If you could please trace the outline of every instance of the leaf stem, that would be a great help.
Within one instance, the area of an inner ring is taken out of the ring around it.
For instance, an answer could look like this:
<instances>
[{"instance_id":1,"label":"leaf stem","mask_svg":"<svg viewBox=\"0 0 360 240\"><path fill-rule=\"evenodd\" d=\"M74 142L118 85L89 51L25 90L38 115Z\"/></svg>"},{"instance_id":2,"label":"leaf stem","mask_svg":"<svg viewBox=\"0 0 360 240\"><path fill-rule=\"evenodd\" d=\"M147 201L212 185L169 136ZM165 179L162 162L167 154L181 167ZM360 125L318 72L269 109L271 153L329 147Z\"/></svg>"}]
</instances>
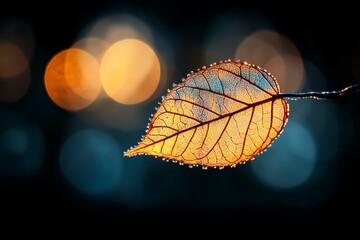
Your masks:
<instances>
[{"instance_id":1,"label":"leaf stem","mask_svg":"<svg viewBox=\"0 0 360 240\"><path fill-rule=\"evenodd\" d=\"M299 99L304 98L326 99L328 99L340 96L348 92L355 90L360 91L360 84L355 84L338 91L320 92L314 92L294 93L281 93L278 95L279 97L288 98L295 98Z\"/></svg>"}]
</instances>

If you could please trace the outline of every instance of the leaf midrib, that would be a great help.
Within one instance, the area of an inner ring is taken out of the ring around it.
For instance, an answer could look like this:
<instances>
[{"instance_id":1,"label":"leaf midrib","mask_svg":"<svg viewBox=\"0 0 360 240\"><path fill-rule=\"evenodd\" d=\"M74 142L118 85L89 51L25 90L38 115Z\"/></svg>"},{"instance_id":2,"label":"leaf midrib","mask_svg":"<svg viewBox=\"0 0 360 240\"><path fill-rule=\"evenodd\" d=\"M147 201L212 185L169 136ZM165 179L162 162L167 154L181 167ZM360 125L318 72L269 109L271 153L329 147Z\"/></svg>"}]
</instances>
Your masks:
<instances>
[{"instance_id":1,"label":"leaf midrib","mask_svg":"<svg viewBox=\"0 0 360 240\"><path fill-rule=\"evenodd\" d=\"M278 99L282 99L284 98L280 95L272 95L271 97L251 104L241 109L225 114L213 119L209 120L205 122L202 122L198 124L185 129L181 130L166 137L160 140L158 140L144 146L138 147L133 149L133 151L137 151L167 140L175 136L199 127L206 125L219 120L223 119L227 117L231 117L236 114L254 107L264 104L268 102L277 100ZM152 129L147 130L150 132L151 130Z\"/></svg>"}]
</instances>

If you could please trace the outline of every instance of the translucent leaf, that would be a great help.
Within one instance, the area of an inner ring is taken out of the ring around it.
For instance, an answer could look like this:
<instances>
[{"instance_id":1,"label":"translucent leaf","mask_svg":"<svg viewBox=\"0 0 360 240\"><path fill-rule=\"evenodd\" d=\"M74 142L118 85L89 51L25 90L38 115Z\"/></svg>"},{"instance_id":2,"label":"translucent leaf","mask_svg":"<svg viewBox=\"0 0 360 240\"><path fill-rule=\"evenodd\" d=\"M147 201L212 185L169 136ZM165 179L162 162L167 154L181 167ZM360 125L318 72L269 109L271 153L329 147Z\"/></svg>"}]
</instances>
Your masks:
<instances>
[{"instance_id":1,"label":"translucent leaf","mask_svg":"<svg viewBox=\"0 0 360 240\"><path fill-rule=\"evenodd\" d=\"M253 158L267 148L282 131L287 122L289 110L288 104L281 94L278 84L273 76L259 67L242 62L225 61L227 62L212 65L188 76L184 81L174 87L164 98L153 117L148 127L146 134L137 146L125 152L126 156L141 154L148 154L178 161L182 164L201 165L205 168L214 167L234 166L239 163L243 163Z\"/></svg>"}]
</instances>

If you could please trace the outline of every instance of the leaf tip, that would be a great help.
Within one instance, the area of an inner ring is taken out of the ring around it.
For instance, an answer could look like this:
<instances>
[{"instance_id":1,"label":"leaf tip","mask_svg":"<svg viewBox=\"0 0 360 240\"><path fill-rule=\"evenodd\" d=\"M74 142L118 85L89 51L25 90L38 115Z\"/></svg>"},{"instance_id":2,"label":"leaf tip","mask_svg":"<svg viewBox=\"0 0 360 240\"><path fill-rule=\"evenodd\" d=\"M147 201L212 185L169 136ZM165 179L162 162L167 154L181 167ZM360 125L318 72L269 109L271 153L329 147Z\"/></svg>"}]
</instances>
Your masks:
<instances>
[{"instance_id":1,"label":"leaf tip","mask_svg":"<svg viewBox=\"0 0 360 240\"><path fill-rule=\"evenodd\" d=\"M140 153L139 153L137 147L135 146L136 147L131 147L126 151L124 151L123 156L129 157L139 155L137 154L142 154Z\"/></svg>"},{"instance_id":2,"label":"leaf tip","mask_svg":"<svg viewBox=\"0 0 360 240\"><path fill-rule=\"evenodd\" d=\"M123 156L125 157L129 157L133 155L129 152L132 151L130 149L128 150L123 152Z\"/></svg>"}]
</instances>

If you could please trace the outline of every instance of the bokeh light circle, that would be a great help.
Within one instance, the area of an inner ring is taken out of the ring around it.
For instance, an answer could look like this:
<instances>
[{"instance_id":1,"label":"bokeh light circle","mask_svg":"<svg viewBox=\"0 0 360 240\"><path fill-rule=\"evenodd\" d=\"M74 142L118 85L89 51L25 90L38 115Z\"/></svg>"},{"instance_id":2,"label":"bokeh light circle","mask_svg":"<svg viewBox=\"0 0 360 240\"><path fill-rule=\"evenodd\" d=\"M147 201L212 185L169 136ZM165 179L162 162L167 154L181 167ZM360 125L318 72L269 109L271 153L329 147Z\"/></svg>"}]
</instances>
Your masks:
<instances>
[{"instance_id":1,"label":"bokeh light circle","mask_svg":"<svg viewBox=\"0 0 360 240\"><path fill-rule=\"evenodd\" d=\"M12 112L0 110L1 117L0 120L0 174L6 176L21 178L34 176L39 172L43 164L45 143L43 134L39 127L30 120L20 114Z\"/></svg>"},{"instance_id":2,"label":"bokeh light circle","mask_svg":"<svg viewBox=\"0 0 360 240\"><path fill-rule=\"evenodd\" d=\"M258 13L245 11L229 12L219 15L212 20L208 27L208 31L205 38L205 46L204 51L205 62L211 63L231 58L233 57L239 43L251 33L260 29L272 27L270 21L263 15ZM244 59L241 55L239 59L244 60ZM194 58L193 53L190 59Z\"/></svg>"},{"instance_id":3,"label":"bokeh light circle","mask_svg":"<svg viewBox=\"0 0 360 240\"><path fill-rule=\"evenodd\" d=\"M80 49L73 48L62 51L54 56L48 64L46 69L45 78L45 87L50 98L59 106L67 110L73 110L73 111L82 109L90 105L97 97L101 88L101 85L99 75L99 65L97 60L87 52Z\"/></svg>"},{"instance_id":4,"label":"bokeh light circle","mask_svg":"<svg viewBox=\"0 0 360 240\"><path fill-rule=\"evenodd\" d=\"M28 62L23 52L18 46L11 42L7 41L0 41L0 78L10 78L20 74L28 67Z\"/></svg>"},{"instance_id":5,"label":"bokeh light circle","mask_svg":"<svg viewBox=\"0 0 360 240\"><path fill-rule=\"evenodd\" d=\"M29 62L33 55L35 43L34 40L34 35L31 26L25 22L20 20L7 20L0 22L0 102L13 103L19 101L26 93L30 84L30 73Z\"/></svg>"},{"instance_id":6,"label":"bokeh light circle","mask_svg":"<svg viewBox=\"0 0 360 240\"><path fill-rule=\"evenodd\" d=\"M282 92L295 92L301 90L304 84L305 78L304 64L299 51L293 42L285 36L274 31L268 30L259 30L249 35L239 44L234 57L236 59L240 59L259 66L266 69L275 76Z\"/></svg>"},{"instance_id":7,"label":"bokeh light circle","mask_svg":"<svg viewBox=\"0 0 360 240\"><path fill-rule=\"evenodd\" d=\"M13 77L5 78L1 78L0 76L0 100L1 102L10 103L14 103L22 99L27 92L29 88L30 84L30 72L29 68L26 68L22 73Z\"/></svg>"},{"instance_id":8,"label":"bokeh light circle","mask_svg":"<svg viewBox=\"0 0 360 240\"><path fill-rule=\"evenodd\" d=\"M284 132L280 137L266 153L266 156L262 157L252 162L251 166L256 176L264 183L269 186L281 189L287 189L299 186L308 180L311 176L315 167L316 162L317 146L313 137L305 127L295 121L289 121Z\"/></svg>"},{"instance_id":9,"label":"bokeh light circle","mask_svg":"<svg viewBox=\"0 0 360 240\"><path fill-rule=\"evenodd\" d=\"M84 37L86 38L82 38L74 43L71 48L78 48L83 50L89 53L93 56L98 60L99 64L106 50L111 46L110 42L107 41L99 38L93 37Z\"/></svg>"},{"instance_id":10,"label":"bokeh light circle","mask_svg":"<svg viewBox=\"0 0 360 240\"><path fill-rule=\"evenodd\" d=\"M249 62L249 63L254 64L259 66L263 66L271 59L279 55L279 52L274 43L277 43L281 41L277 34L270 31L266 31L265 34L267 34L266 39L258 36L262 36L263 31L259 32L262 33L256 32L249 35L239 44L236 50L234 58Z\"/></svg>"},{"instance_id":11,"label":"bokeh light circle","mask_svg":"<svg viewBox=\"0 0 360 240\"><path fill-rule=\"evenodd\" d=\"M0 21L0 41L6 41L10 42L14 44L20 48L24 54L27 60L30 61L33 55L35 48L35 38L33 30L31 26L26 22L22 20L18 19L6 20Z\"/></svg>"},{"instance_id":12,"label":"bokeh light circle","mask_svg":"<svg viewBox=\"0 0 360 240\"><path fill-rule=\"evenodd\" d=\"M280 87L282 92L294 92L299 91L303 87L305 79L304 66L302 59L298 56L290 55L279 55L273 58L272 58L265 64L264 68L268 70L275 76L278 83Z\"/></svg>"},{"instance_id":13,"label":"bokeh light circle","mask_svg":"<svg viewBox=\"0 0 360 240\"><path fill-rule=\"evenodd\" d=\"M147 100L155 91L159 83L161 70L160 67L160 62L154 50L148 45L140 40L130 39L126 39L113 44L105 53L101 62L100 71L101 81L104 89L110 98L122 104L136 104Z\"/></svg>"},{"instance_id":14,"label":"bokeh light circle","mask_svg":"<svg viewBox=\"0 0 360 240\"><path fill-rule=\"evenodd\" d=\"M116 14L112 15L108 15L98 19L93 23L84 31L84 35L88 37L94 37L105 41L111 44L113 44L121 40L128 39L139 39L148 42L152 42L152 34L148 26L142 21L136 17L132 15L128 14Z\"/></svg>"},{"instance_id":15,"label":"bokeh light circle","mask_svg":"<svg viewBox=\"0 0 360 240\"><path fill-rule=\"evenodd\" d=\"M110 191L119 184L122 167L121 162L122 150L114 139L109 135L104 132L96 130L83 130L74 134L68 138L61 149L60 158L60 167L63 174L70 184L80 191L94 195L104 194Z\"/></svg>"}]
</instances>

